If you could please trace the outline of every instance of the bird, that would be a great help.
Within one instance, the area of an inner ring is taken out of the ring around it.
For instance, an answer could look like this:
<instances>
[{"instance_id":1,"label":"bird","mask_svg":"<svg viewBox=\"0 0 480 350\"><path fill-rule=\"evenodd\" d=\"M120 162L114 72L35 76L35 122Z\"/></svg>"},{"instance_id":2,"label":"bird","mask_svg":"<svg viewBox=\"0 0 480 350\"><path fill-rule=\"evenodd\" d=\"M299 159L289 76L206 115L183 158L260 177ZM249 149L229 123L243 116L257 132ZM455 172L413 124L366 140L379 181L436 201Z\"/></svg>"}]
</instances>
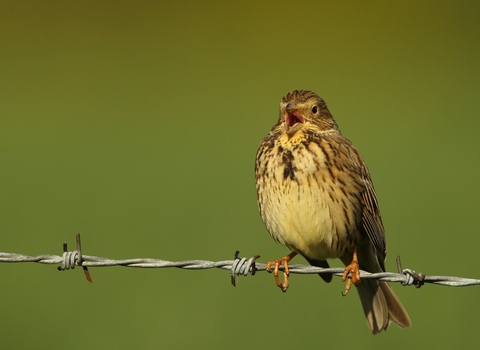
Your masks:
<instances>
[{"instance_id":1,"label":"bird","mask_svg":"<svg viewBox=\"0 0 480 350\"><path fill-rule=\"evenodd\" d=\"M294 90L283 97L280 102L280 112L278 120L261 142L256 155L255 169L257 202L261 217L268 231L275 241L287 247L292 252L282 258L267 262L267 271L271 272L272 268L277 286L285 292L289 286L289 261L298 254L304 257L313 267L330 268L327 259L339 259L346 265L342 279L346 284L343 296L350 290L352 284L356 286L370 331L375 334L387 329L392 322L403 328L411 328L411 321L404 307L387 282L370 279L360 279L360 269L373 273L385 272L386 246L385 233L378 202L369 171L362 157L350 140L343 136L324 100L315 93L307 90ZM321 277L327 282L332 281L332 274L321 273ZM281 265L284 269L284 281L280 281L278 274Z\"/></svg>"}]
</instances>

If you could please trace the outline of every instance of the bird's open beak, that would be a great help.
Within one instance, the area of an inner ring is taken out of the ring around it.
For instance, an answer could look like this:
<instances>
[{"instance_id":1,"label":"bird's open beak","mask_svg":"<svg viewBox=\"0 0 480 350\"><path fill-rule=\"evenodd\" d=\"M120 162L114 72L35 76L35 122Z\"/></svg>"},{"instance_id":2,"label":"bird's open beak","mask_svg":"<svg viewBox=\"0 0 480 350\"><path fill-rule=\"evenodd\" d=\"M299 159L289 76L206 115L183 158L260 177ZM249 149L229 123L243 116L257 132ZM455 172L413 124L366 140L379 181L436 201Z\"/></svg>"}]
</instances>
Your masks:
<instances>
[{"instance_id":1,"label":"bird's open beak","mask_svg":"<svg viewBox=\"0 0 480 350\"><path fill-rule=\"evenodd\" d=\"M292 103L287 104L286 109L285 126L285 130L288 135L292 135L302 127L305 122L303 115L298 111L297 107L294 103L290 102Z\"/></svg>"}]
</instances>

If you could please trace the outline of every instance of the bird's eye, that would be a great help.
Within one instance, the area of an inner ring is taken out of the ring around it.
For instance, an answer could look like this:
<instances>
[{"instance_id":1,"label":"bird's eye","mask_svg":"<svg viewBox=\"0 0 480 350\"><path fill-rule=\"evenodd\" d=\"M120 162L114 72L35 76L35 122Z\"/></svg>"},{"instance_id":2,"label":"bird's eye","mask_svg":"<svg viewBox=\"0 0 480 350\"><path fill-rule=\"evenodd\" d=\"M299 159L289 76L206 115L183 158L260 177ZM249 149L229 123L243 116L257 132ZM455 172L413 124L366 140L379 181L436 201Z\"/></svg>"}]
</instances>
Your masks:
<instances>
[{"instance_id":1,"label":"bird's eye","mask_svg":"<svg viewBox=\"0 0 480 350\"><path fill-rule=\"evenodd\" d=\"M313 114L316 114L318 110L318 107L315 105L314 105L311 110Z\"/></svg>"}]
</instances>

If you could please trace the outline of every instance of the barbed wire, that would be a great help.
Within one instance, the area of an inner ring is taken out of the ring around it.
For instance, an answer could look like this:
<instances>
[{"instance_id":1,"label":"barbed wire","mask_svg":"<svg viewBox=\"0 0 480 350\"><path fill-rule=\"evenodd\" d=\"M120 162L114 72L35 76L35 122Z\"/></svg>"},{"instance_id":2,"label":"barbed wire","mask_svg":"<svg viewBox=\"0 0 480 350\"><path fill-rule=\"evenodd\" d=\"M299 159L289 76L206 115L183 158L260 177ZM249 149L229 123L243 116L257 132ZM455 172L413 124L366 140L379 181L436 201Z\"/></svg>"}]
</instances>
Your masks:
<instances>
[{"instance_id":1,"label":"barbed wire","mask_svg":"<svg viewBox=\"0 0 480 350\"><path fill-rule=\"evenodd\" d=\"M73 269L77 266L82 266L88 281L93 282L87 267L103 267L116 266L142 268L178 268L190 270L196 270L217 268L231 271L231 285L236 286L236 277L241 275L245 276L249 274L253 275L257 272L267 271L267 264L255 262L261 256L257 255L250 258L239 257L239 251L235 252L234 259L214 262L205 260L188 260L175 262L159 259L144 258L126 259L119 260L96 256L82 255L80 235L76 236L77 249L73 251L67 251L67 243L63 243L64 252L62 256L47 254L35 256L20 254L0 252L0 262L9 263L16 263L31 262L43 264L61 264L57 269L61 271ZM405 286L413 285L418 288L427 283L454 287L480 285L480 280L453 276L427 276L409 269L402 269L399 256L397 258L398 273L387 272L377 273L370 273L366 271L360 271L360 278L365 279L375 279L388 282L398 282ZM342 277L344 268L324 268L295 264L289 265L290 274L332 274L338 277ZM278 270L283 271L283 265Z\"/></svg>"}]
</instances>

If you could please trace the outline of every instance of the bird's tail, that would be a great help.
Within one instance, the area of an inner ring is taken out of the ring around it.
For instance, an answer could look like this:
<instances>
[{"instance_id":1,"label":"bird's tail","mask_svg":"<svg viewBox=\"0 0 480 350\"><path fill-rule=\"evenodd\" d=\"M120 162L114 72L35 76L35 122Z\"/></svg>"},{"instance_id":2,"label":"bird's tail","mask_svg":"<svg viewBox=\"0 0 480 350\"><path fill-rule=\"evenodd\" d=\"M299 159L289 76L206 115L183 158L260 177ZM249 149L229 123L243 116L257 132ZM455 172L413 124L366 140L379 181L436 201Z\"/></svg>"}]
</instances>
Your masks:
<instances>
[{"instance_id":1,"label":"bird's tail","mask_svg":"<svg viewBox=\"0 0 480 350\"><path fill-rule=\"evenodd\" d=\"M412 325L410 319L405 309L387 282L369 279L362 279L361 283L356 286L359 294L368 325L373 334L376 334L387 329L391 321L403 328L408 328Z\"/></svg>"}]
</instances>

